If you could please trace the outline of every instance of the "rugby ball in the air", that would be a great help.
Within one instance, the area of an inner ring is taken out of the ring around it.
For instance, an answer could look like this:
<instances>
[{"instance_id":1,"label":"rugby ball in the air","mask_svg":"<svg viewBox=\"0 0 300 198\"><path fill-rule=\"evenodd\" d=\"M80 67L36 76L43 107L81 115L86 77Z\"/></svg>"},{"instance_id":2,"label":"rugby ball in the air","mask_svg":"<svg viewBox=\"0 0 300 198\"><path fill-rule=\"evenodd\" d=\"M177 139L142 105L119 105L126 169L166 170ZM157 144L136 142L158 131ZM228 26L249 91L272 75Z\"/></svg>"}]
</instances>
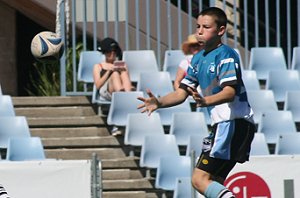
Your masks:
<instances>
[{"instance_id":1,"label":"rugby ball in the air","mask_svg":"<svg viewBox=\"0 0 300 198\"><path fill-rule=\"evenodd\" d=\"M33 56L38 60L42 62L51 62L58 61L63 53L63 43L62 38L57 36L56 33L48 31L44 31L35 35L31 43L31 51Z\"/></svg>"}]
</instances>

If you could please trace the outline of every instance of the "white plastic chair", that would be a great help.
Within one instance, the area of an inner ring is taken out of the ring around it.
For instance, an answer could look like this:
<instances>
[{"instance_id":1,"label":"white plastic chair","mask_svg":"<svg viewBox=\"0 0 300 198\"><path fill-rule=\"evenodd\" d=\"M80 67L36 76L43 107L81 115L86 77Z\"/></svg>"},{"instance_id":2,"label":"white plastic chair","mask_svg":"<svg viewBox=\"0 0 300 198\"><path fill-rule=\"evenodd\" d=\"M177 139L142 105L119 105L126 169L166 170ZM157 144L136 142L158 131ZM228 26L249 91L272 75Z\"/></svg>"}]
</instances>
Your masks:
<instances>
[{"instance_id":1,"label":"white plastic chair","mask_svg":"<svg viewBox=\"0 0 300 198\"><path fill-rule=\"evenodd\" d=\"M300 91L300 80L298 72L293 70L286 70L284 71L270 71L269 74L268 78L266 82L266 89L271 90L273 90L274 95L276 103L277 102L284 102L285 100L286 95L287 91Z\"/></svg>"},{"instance_id":2,"label":"white plastic chair","mask_svg":"<svg viewBox=\"0 0 300 198\"><path fill-rule=\"evenodd\" d=\"M127 121L127 118L128 114L133 113L140 113L140 109L137 109L138 105L142 103L136 98L140 96L143 97L143 93L141 92L113 92L112 95L111 105L110 106L107 118L107 125L125 126Z\"/></svg>"},{"instance_id":3,"label":"white plastic chair","mask_svg":"<svg viewBox=\"0 0 300 198\"><path fill-rule=\"evenodd\" d=\"M207 136L209 135L207 126L204 115L202 112L176 112L178 113L173 113L173 115L169 133L174 135L176 137L176 141L178 145L187 145L189 141L189 136L192 135L199 135L203 134Z\"/></svg>"},{"instance_id":4,"label":"white plastic chair","mask_svg":"<svg viewBox=\"0 0 300 198\"><path fill-rule=\"evenodd\" d=\"M258 132L264 133L266 140L267 144L276 144L277 139L277 135L287 133L296 133L297 131L296 126L293 120L292 113L289 111L267 111L265 112L264 112L261 118L261 120L258 126Z\"/></svg>"},{"instance_id":5,"label":"white plastic chair","mask_svg":"<svg viewBox=\"0 0 300 198\"><path fill-rule=\"evenodd\" d=\"M143 144L144 138L145 136L150 135L165 135L163 126L162 125L159 114L155 113L152 113L149 117L147 114L143 113L130 113L129 115L128 113L126 124L124 138L124 144L129 145L136 146L140 146Z\"/></svg>"},{"instance_id":6,"label":"white plastic chair","mask_svg":"<svg viewBox=\"0 0 300 198\"><path fill-rule=\"evenodd\" d=\"M192 197L192 190L191 177L178 177L180 178L176 178L175 187L173 195L173 198L187 198Z\"/></svg>"},{"instance_id":7,"label":"white plastic chair","mask_svg":"<svg viewBox=\"0 0 300 198\"><path fill-rule=\"evenodd\" d=\"M185 59L185 55L183 54L182 50L166 50L164 56L163 71L169 72L172 81L174 81L175 80L178 67L181 61Z\"/></svg>"},{"instance_id":8,"label":"white plastic chair","mask_svg":"<svg viewBox=\"0 0 300 198\"><path fill-rule=\"evenodd\" d=\"M142 72L144 73L140 73L139 79L137 83L137 91L141 91L145 94L143 95L147 95L146 90L149 89L150 89L153 94L157 96L163 96L170 92L174 91L172 81L168 72Z\"/></svg>"},{"instance_id":9,"label":"white plastic chair","mask_svg":"<svg viewBox=\"0 0 300 198\"><path fill-rule=\"evenodd\" d=\"M166 108L159 108L159 109L155 111L160 114L160 117L163 125L168 126L170 126L172 122L172 117L173 113L184 112L191 112L191 108L190 103L188 100L185 100L184 102L178 105Z\"/></svg>"},{"instance_id":10,"label":"white plastic chair","mask_svg":"<svg viewBox=\"0 0 300 198\"><path fill-rule=\"evenodd\" d=\"M250 156L265 155L269 155L270 153L267 142L266 141L264 133L255 133L254 138L252 142L251 147Z\"/></svg>"},{"instance_id":11,"label":"white plastic chair","mask_svg":"<svg viewBox=\"0 0 300 198\"><path fill-rule=\"evenodd\" d=\"M166 157L161 157L159 163L156 173L155 183L155 187L160 189L167 190L175 190L176 186L176 178L183 177L191 177L191 158L188 156L164 156Z\"/></svg>"},{"instance_id":12,"label":"white plastic chair","mask_svg":"<svg viewBox=\"0 0 300 198\"><path fill-rule=\"evenodd\" d=\"M141 148L140 159L140 163L139 163L141 167L153 168L157 168L159 164L160 157L169 156L180 156L179 148L178 147L176 143L176 140L174 135L148 135L144 137L144 140Z\"/></svg>"},{"instance_id":13,"label":"white plastic chair","mask_svg":"<svg viewBox=\"0 0 300 198\"><path fill-rule=\"evenodd\" d=\"M12 99L10 95L0 95L0 117L5 116L15 116L15 112Z\"/></svg>"},{"instance_id":14,"label":"white plastic chair","mask_svg":"<svg viewBox=\"0 0 300 198\"><path fill-rule=\"evenodd\" d=\"M123 59L127 65L131 81L133 82L137 82L139 78L139 74L145 72L157 72L159 71L157 62L155 54L153 50L126 50L128 51L123 51Z\"/></svg>"},{"instance_id":15,"label":"white plastic chair","mask_svg":"<svg viewBox=\"0 0 300 198\"><path fill-rule=\"evenodd\" d=\"M194 152L195 156L195 157L199 157L202 151L203 139L209 135L207 134L199 134L197 135L190 135L188 139L189 139L188 142L186 149L186 156L191 156L191 153Z\"/></svg>"},{"instance_id":16,"label":"white plastic chair","mask_svg":"<svg viewBox=\"0 0 300 198\"><path fill-rule=\"evenodd\" d=\"M92 101L93 104L100 104L98 105L107 104L111 104L111 101L110 100L106 100L106 99L100 96L99 91L99 89L98 91L95 85L93 85Z\"/></svg>"},{"instance_id":17,"label":"white plastic chair","mask_svg":"<svg viewBox=\"0 0 300 198\"><path fill-rule=\"evenodd\" d=\"M14 137L29 137L31 136L30 131L26 118L23 116L8 116L6 117L0 117L0 148L7 148L9 138Z\"/></svg>"},{"instance_id":18,"label":"white plastic chair","mask_svg":"<svg viewBox=\"0 0 300 198\"><path fill-rule=\"evenodd\" d=\"M254 120L256 124L259 124L262 114L266 111L277 111L278 109L276 101L272 90L248 90L247 93L248 100L254 112Z\"/></svg>"},{"instance_id":19,"label":"white plastic chair","mask_svg":"<svg viewBox=\"0 0 300 198\"><path fill-rule=\"evenodd\" d=\"M293 116L294 122L300 122L300 91L288 91L286 94L286 96L284 104L284 108L283 110L287 111L291 111Z\"/></svg>"},{"instance_id":20,"label":"white plastic chair","mask_svg":"<svg viewBox=\"0 0 300 198\"><path fill-rule=\"evenodd\" d=\"M300 72L300 55L299 57L300 53L300 47L294 47L293 50L292 58L291 69L295 70L299 72Z\"/></svg>"},{"instance_id":21,"label":"white plastic chair","mask_svg":"<svg viewBox=\"0 0 300 198\"><path fill-rule=\"evenodd\" d=\"M260 86L259 81L256 74L256 71L252 70L243 70L242 74L242 78L247 91L250 90L260 90Z\"/></svg>"},{"instance_id":22,"label":"white plastic chair","mask_svg":"<svg viewBox=\"0 0 300 198\"><path fill-rule=\"evenodd\" d=\"M38 137L16 137L14 138L10 138L8 144L6 159L6 160L13 161L19 161L38 160L44 160L46 159L44 150L41 139Z\"/></svg>"},{"instance_id":23,"label":"white plastic chair","mask_svg":"<svg viewBox=\"0 0 300 198\"><path fill-rule=\"evenodd\" d=\"M251 48L251 52L249 64L249 69L251 70L255 70L257 74L258 79L261 80L266 80L268 77L268 72L272 70L287 70L287 66L284 54L282 48L278 47L253 47L255 48Z\"/></svg>"},{"instance_id":24,"label":"white plastic chair","mask_svg":"<svg viewBox=\"0 0 300 198\"><path fill-rule=\"evenodd\" d=\"M94 82L93 77L93 70L94 66L96 63L100 63L105 61L105 55L98 51L82 51L80 54L78 69L77 80L86 83L92 83Z\"/></svg>"},{"instance_id":25,"label":"white plastic chair","mask_svg":"<svg viewBox=\"0 0 300 198\"><path fill-rule=\"evenodd\" d=\"M300 133L291 133L287 134L280 134L277 136L277 140L275 150L275 154L280 155L296 155L300 154Z\"/></svg>"}]
</instances>

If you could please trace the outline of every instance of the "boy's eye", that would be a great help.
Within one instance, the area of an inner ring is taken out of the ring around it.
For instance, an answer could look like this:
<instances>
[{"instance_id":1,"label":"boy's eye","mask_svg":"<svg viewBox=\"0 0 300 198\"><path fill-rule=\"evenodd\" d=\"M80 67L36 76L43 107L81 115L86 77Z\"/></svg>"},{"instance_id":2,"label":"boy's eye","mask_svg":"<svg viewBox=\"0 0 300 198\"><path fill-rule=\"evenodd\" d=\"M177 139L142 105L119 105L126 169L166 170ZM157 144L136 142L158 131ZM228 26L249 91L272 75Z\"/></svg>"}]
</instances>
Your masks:
<instances>
[{"instance_id":1,"label":"boy's eye","mask_svg":"<svg viewBox=\"0 0 300 198\"><path fill-rule=\"evenodd\" d=\"M200 28L200 25L198 24L197 23L196 28Z\"/></svg>"}]
</instances>

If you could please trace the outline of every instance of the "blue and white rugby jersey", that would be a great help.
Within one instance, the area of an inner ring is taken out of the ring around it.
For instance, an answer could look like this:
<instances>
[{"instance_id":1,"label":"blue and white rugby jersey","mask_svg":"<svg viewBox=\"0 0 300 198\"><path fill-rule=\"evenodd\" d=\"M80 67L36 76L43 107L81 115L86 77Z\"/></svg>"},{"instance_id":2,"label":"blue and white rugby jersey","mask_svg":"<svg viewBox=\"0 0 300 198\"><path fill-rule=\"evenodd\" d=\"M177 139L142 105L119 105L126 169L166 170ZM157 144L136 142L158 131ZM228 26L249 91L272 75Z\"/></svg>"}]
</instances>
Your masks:
<instances>
[{"instance_id":1,"label":"blue and white rugby jersey","mask_svg":"<svg viewBox=\"0 0 300 198\"><path fill-rule=\"evenodd\" d=\"M195 54L188 69L187 76L180 82L185 85L196 88L200 84L203 96L207 96L215 94L221 91L224 86L229 85L235 85L236 89L236 95L233 102L208 107L212 120L212 125L223 121L232 120L238 118L243 118L253 123L253 112L248 102L246 91L243 83L241 77L241 73L239 57L235 50L226 45L222 44L222 45L206 54L204 49L196 54Z\"/></svg>"}]
</instances>

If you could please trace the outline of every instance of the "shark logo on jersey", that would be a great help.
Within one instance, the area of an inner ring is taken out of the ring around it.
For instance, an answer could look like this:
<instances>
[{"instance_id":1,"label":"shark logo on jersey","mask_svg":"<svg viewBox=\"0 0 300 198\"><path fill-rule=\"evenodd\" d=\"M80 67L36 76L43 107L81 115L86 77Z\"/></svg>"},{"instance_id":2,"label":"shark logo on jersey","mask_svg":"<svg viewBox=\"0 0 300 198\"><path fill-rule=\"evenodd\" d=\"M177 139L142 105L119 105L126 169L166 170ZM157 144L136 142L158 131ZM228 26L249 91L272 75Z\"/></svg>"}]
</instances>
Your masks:
<instances>
[{"instance_id":1,"label":"shark logo on jersey","mask_svg":"<svg viewBox=\"0 0 300 198\"><path fill-rule=\"evenodd\" d=\"M215 73L215 64L214 63L210 63L209 68L210 73Z\"/></svg>"}]
</instances>

